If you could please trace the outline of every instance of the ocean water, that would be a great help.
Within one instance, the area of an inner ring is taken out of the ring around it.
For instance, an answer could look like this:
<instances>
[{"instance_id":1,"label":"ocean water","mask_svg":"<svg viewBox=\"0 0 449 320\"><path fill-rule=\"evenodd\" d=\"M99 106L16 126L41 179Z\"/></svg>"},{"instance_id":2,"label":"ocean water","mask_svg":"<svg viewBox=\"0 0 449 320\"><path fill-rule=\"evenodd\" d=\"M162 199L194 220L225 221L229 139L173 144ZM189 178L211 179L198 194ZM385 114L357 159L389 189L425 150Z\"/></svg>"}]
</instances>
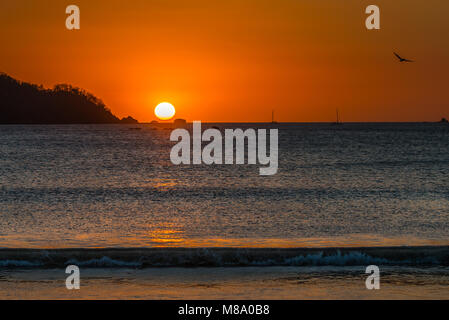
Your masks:
<instances>
[{"instance_id":1,"label":"ocean water","mask_svg":"<svg viewBox=\"0 0 449 320\"><path fill-rule=\"evenodd\" d=\"M179 292L184 297L208 297L207 291L218 298L249 297L234 287L241 282L254 287L252 298L270 298L277 294L286 298L320 298L333 297L326 288L339 288L343 280L360 288L360 298L374 298L364 287L364 265L375 264L387 267L387 283L396 285L377 296L387 298L408 297L448 298L449 234L449 125L434 123L369 123L336 125L325 124L203 124L203 128L214 126L222 128L279 128L279 170L275 176L259 176L259 165L173 165L170 161L170 130L152 130L148 125L138 125L142 130L132 130L136 125L25 125L0 126L0 249L0 297L52 297L66 297L64 283L53 280L65 277L53 271L75 262L87 269L89 288L104 285L112 278L110 297L154 297L144 291L146 287L159 288L160 297L176 298L178 293L163 292L164 282L182 284L183 271L193 289ZM294 289L291 284L304 276L307 288L317 287L316 294L306 294L303 287ZM204 290L208 285L197 271L206 267L214 289ZM335 297L351 298L358 290L337 289ZM40 292L37 284L50 283L58 283ZM93 293L74 297L107 298L107 296ZM252 270L254 277L245 278L247 270ZM157 276L151 280L143 280L153 272ZM415 292L420 283L427 289ZM131 276L126 277L128 268L132 268Z\"/></svg>"},{"instance_id":2,"label":"ocean water","mask_svg":"<svg viewBox=\"0 0 449 320\"><path fill-rule=\"evenodd\" d=\"M448 269L435 267L423 269L412 267L395 268L391 267L382 268L380 290L367 290L365 286L366 276L362 267L261 267L211 268L158 268L144 269L114 268L81 269L80 290L66 290L65 285L66 275L62 269L12 270L0 271L0 299L7 299L163 299L248 299L287 299L291 300L312 299L448 299L449 275Z\"/></svg>"}]
</instances>

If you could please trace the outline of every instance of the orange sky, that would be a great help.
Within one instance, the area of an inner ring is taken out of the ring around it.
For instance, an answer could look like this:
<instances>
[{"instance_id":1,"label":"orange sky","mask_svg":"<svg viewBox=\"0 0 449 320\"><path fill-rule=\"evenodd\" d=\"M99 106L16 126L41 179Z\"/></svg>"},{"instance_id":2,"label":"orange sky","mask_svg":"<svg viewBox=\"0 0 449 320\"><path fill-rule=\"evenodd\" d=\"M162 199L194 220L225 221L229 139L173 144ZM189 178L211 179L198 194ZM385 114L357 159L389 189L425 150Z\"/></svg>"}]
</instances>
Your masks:
<instances>
[{"instance_id":1,"label":"orange sky","mask_svg":"<svg viewBox=\"0 0 449 320\"><path fill-rule=\"evenodd\" d=\"M12 1L0 0L0 70L18 79L51 87L57 83L69 83L86 89L102 99L115 115L122 117L130 115L141 121L155 120L153 109L158 102L168 101L176 106L177 116L188 120L217 121L270 121L273 108L278 121L335 121L335 109L339 108L343 121L435 121L449 116L449 18L449 0L404 1L362 0L275 0L213 0L135 0L126 2L121 0L18 0ZM365 27L365 7L375 3L381 8L381 31L368 31ZM81 31L68 31L65 27L65 6L77 4L81 11ZM401 64L396 61L392 50L418 62L410 64Z\"/></svg>"}]
</instances>

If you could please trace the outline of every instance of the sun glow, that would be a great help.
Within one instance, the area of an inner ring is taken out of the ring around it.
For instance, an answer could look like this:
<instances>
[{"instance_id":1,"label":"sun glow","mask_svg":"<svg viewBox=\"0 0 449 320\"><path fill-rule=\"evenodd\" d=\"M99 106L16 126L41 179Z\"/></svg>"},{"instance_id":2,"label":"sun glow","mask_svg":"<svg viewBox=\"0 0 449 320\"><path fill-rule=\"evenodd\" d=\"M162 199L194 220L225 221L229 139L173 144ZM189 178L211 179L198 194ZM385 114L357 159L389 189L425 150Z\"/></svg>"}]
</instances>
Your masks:
<instances>
[{"instance_id":1,"label":"sun glow","mask_svg":"<svg viewBox=\"0 0 449 320\"><path fill-rule=\"evenodd\" d=\"M173 105L167 102L163 102L159 104L158 104L155 109L154 112L157 117L161 120L169 120L174 117L176 111Z\"/></svg>"}]
</instances>

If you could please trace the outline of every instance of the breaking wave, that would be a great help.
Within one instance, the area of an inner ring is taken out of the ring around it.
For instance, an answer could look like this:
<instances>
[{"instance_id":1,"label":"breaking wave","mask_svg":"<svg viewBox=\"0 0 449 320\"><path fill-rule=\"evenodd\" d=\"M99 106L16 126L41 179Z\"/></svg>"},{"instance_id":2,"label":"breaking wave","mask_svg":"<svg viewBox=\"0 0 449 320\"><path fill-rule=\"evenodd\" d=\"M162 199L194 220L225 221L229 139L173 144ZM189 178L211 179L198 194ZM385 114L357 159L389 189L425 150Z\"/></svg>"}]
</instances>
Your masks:
<instances>
[{"instance_id":1,"label":"breaking wave","mask_svg":"<svg viewBox=\"0 0 449 320\"><path fill-rule=\"evenodd\" d=\"M0 268L45 268L62 267L73 264L81 267L98 268L140 268L163 267L220 267L265 266L353 266L374 264L379 265L408 265L417 266L434 265L449 266L449 247L445 246L433 247L377 247L355 248L298 248L290 249L250 248L141 248L119 249L53 249L49 250L39 249L0 249Z\"/></svg>"}]
</instances>

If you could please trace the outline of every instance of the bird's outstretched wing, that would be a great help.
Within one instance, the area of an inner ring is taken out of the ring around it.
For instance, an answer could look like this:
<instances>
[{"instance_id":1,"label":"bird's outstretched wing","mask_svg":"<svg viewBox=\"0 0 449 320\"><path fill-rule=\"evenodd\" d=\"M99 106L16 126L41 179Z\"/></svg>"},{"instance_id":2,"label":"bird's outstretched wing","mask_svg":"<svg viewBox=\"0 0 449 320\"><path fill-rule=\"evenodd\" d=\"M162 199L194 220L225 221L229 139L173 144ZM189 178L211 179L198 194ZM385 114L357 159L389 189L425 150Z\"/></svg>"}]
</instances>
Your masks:
<instances>
[{"instance_id":1,"label":"bird's outstretched wing","mask_svg":"<svg viewBox=\"0 0 449 320\"><path fill-rule=\"evenodd\" d=\"M396 57L400 60L402 60L402 56L401 58L397 53L393 52Z\"/></svg>"},{"instance_id":2,"label":"bird's outstretched wing","mask_svg":"<svg viewBox=\"0 0 449 320\"><path fill-rule=\"evenodd\" d=\"M401 61L406 62L415 62L415 61L407 59L404 59Z\"/></svg>"}]
</instances>

